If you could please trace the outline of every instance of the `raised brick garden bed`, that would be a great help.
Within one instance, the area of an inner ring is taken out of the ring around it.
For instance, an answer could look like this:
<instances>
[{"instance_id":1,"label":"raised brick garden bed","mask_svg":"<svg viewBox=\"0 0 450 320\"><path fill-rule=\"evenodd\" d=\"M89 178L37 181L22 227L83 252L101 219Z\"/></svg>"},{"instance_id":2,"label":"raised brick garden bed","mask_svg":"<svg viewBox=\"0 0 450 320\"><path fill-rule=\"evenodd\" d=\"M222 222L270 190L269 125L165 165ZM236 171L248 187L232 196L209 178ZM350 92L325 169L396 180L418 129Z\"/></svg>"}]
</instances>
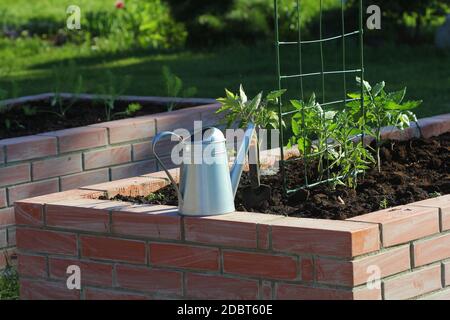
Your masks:
<instances>
[{"instance_id":1,"label":"raised brick garden bed","mask_svg":"<svg viewBox=\"0 0 450 320\"><path fill-rule=\"evenodd\" d=\"M166 113L162 113L96 124L83 127L62 130L17 138L0 139L0 270L5 264L4 251L10 254L14 253L15 241L14 212L13 205L15 201L36 196L72 189L86 185L130 177L159 170L154 159L150 146L152 137L158 132L182 127L190 129L194 120L201 120L205 123L212 124L216 121L215 112L219 106L210 99L174 99L179 103L191 104L193 107ZM163 104L170 102L171 98L143 97L122 97L121 100ZM48 94L11 100L7 104L22 104L47 98L52 95ZM170 152L170 145L168 144L159 151L166 155ZM82 99L92 99L93 96L85 95ZM167 164L171 160L166 157Z\"/></svg>"},{"instance_id":2,"label":"raised brick garden bed","mask_svg":"<svg viewBox=\"0 0 450 320\"><path fill-rule=\"evenodd\" d=\"M178 215L176 207L152 205L135 205L125 202L98 200L99 196L113 197L118 194L134 196L153 192L168 184L163 171L133 178L91 186L16 202L17 244L19 252L21 299L144 299L161 298L248 299L450 299L450 195L371 213L343 221L296 218L264 214L238 212L214 217L183 217ZM420 121L424 137L450 131L450 117L446 115ZM82 290L69 290L66 286L66 267L74 264L80 266ZM413 128L402 133L401 139L417 135L417 130ZM381 279L380 285L373 281L378 273ZM173 174L177 177L177 169L172 169Z\"/></svg>"}]
</instances>

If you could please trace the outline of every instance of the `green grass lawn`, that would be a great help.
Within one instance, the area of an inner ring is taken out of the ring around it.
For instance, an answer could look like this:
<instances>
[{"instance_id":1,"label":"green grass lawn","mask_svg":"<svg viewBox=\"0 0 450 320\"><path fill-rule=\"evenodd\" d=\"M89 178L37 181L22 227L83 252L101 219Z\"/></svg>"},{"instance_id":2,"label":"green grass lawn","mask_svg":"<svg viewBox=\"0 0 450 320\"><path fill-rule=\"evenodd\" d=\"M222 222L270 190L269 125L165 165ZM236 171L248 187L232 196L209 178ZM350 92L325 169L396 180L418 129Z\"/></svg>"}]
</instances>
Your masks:
<instances>
[{"instance_id":1,"label":"green grass lawn","mask_svg":"<svg viewBox=\"0 0 450 320\"><path fill-rule=\"evenodd\" d=\"M3 62L0 70L3 74L0 80L0 88L9 89L13 80L18 85L20 95L34 94L52 91L52 67L66 65L70 59L75 61L79 72L83 75L87 93L96 93L99 84L106 78L105 71L110 69L119 80L129 74L132 78L132 83L126 90L126 94L139 95L166 95L161 78L161 66L167 65L184 80L186 86L197 86L199 97L218 97L223 95L224 87L235 90L241 82L250 94L255 94L260 90L270 90L277 87L274 52L271 45L264 45L249 47L238 46L200 51L187 51L168 53L147 52L140 50L114 54L98 53L88 48L70 45L56 48L50 45L43 46L41 41L33 40L7 41L0 42L0 54ZM450 63L450 55L436 50L431 46L382 46L377 48L367 47L365 51L365 66L367 79L374 82L386 80L389 92L408 86L408 99L423 99L425 104L416 112L421 116L450 112L450 73L447 68ZM343 96L343 77L330 76L326 80L326 101ZM292 74L298 72L298 60L295 48L282 53L283 74ZM325 50L325 70L336 70L341 68L342 57L338 48L330 47ZM317 49L312 49L304 52L304 72L320 71L320 60ZM320 78L305 79L305 96L314 90L318 96L322 98ZM293 80L284 82L291 98L300 98L299 83ZM357 67L358 56L357 51L348 49L347 68ZM348 91L354 90L354 75L347 75ZM65 87L64 91L72 91L71 87Z\"/></svg>"},{"instance_id":2,"label":"green grass lawn","mask_svg":"<svg viewBox=\"0 0 450 320\"><path fill-rule=\"evenodd\" d=\"M223 95L225 87L236 91L241 82L250 94L255 94L261 90L271 90L277 87L275 60L275 50L270 44L204 49L200 51L185 50L174 52L159 52L140 50L116 53L110 52L100 52L86 44L80 45L68 44L61 47L54 47L51 43L35 38L21 38L14 40L0 38L0 88L9 91L9 95L27 95L53 91L54 83L52 69L58 67L63 73L70 60L75 61L77 72L83 75L86 93L98 93L98 85L107 79L106 70L111 70L119 82L129 75L132 79L131 85L126 88L125 93L135 95L166 95L161 75L161 66L166 65L184 80L185 86L194 86L198 88L198 96L215 98ZM425 104L416 112L421 116L450 112L450 52L440 52L432 46L424 45L411 47L403 45L382 45L378 47L365 47L365 62L366 78L372 82L386 80L388 92L408 86L408 99L422 99ZM82 8L82 12L104 10L114 10L114 0L41 0L37 1L23 0L1 0L0 13L5 11L9 18L21 23L33 20L51 20L60 22L64 29L65 9L69 4L76 4ZM325 70L338 70L343 68L340 41L325 46ZM325 101L343 98L344 80L342 76L330 76L325 79ZM319 47L304 47L303 56L303 72L313 72L321 70ZM282 74L295 74L299 72L297 48L293 47L282 50ZM315 90L320 102L323 96L320 77L304 79L305 97ZM358 68L359 50L349 42L347 46L346 68ZM297 79L282 82L288 90L287 98L301 98L300 85ZM349 92L355 90L355 74L348 74L346 83ZM317 8L313 1L306 1L305 10L312 15ZM64 90L69 92L74 90L66 83ZM12 81L18 90L12 90Z\"/></svg>"}]
</instances>

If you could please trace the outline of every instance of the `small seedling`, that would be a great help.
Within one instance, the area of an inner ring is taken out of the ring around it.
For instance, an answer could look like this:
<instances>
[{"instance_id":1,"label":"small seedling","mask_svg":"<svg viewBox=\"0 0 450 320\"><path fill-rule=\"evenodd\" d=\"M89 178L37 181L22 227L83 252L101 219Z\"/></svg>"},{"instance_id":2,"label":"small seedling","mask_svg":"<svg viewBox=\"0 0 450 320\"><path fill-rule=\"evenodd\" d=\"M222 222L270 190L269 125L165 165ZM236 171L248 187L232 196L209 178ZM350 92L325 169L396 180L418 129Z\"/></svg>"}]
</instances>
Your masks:
<instances>
[{"instance_id":1,"label":"small seedling","mask_svg":"<svg viewBox=\"0 0 450 320\"><path fill-rule=\"evenodd\" d=\"M84 87L83 82L83 78L81 74L77 74L77 69L75 64L72 60L66 69L62 66L52 68L52 74L54 86L54 94L50 102L50 104L53 110L47 111L42 111L42 112L55 114L57 116L63 119L65 119L69 110L73 107L78 100L79 96L82 92ZM62 95L63 87L67 87L73 92L73 96L65 101L63 100Z\"/></svg>"},{"instance_id":2,"label":"small seedling","mask_svg":"<svg viewBox=\"0 0 450 320\"><path fill-rule=\"evenodd\" d=\"M149 193L151 194L147 195L145 199L150 202L159 202L164 200L165 198L164 194L157 192L153 193Z\"/></svg>"},{"instance_id":3,"label":"small seedling","mask_svg":"<svg viewBox=\"0 0 450 320\"><path fill-rule=\"evenodd\" d=\"M131 80L130 76L126 76L123 81L118 82L112 72L109 69L106 73L106 81L99 86L99 91L102 95L98 98L103 103L105 110L105 115L106 121L110 121L118 114L113 112L114 111L116 102L119 96L125 92L128 87ZM125 114L134 110L136 110L134 105L131 110L129 105L129 109L125 111Z\"/></svg>"},{"instance_id":4,"label":"small seedling","mask_svg":"<svg viewBox=\"0 0 450 320\"><path fill-rule=\"evenodd\" d=\"M389 207L389 203L387 199L388 198L384 198L380 201L379 206L379 208L382 209L387 209Z\"/></svg>"},{"instance_id":5,"label":"small seedling","mask_svg":"<svg viewBox=\"0 0 450 320\"><path fill-rule=\"evenodd\" d=\"M124 116L132 117L134 114L143 108L142 107L140 104L136 103L132 103L130 104L129 104L126 110L122 112L113 113L110 117L113 119L117 117Z\"/></svg>"},{"instance_id":6,"label":"small seedling","mask_svg":"<svg viewBox=\"0 0 450 320\"><path fill-rule=\"evenodd\" d=\"M429 197L432 198L434 198L442 196L443 195L439 192L436 191L429 193Z\"/></svg>"},{"instance_id":7,"label":"small seedling","mask_svg":"<svg viewBox=\"0 0 450 320\"><path fill-rule=\"evenodd\" d=\"M165 85L166 93L168 97L179 98L187 98L192 97L196 95L198 91L196 87L189 87L184 89L183 87L184 85L182 79L173 73L171 71L169 67L163 66L162 70L163 80ZM167 111L172 111L176 107L177 103L175 102L170 102L168 105Z\"/></svg>"}]
</instances>

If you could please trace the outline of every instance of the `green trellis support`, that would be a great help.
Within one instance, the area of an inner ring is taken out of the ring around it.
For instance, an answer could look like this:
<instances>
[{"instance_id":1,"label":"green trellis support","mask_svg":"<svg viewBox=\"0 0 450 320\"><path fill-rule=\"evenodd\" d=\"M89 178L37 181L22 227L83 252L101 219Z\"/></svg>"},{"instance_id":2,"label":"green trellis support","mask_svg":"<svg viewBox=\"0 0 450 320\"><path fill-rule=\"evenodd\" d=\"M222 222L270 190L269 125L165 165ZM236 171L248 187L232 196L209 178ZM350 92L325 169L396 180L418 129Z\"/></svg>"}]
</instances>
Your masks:
<instances>
[{"instance_id":1,"label":"green trellis support","mask_svg":"<svg viewBox=\"0 0 450 320\"><path fill-rule=\"evenodd\" d=\"M364 89L361 85L361 99L353 99L347 98L347 87L346 80L347 74L358 74L362 81L364 81L364 71L363 4L363 0L359 0L359 29L346 33L345 28L345 0L340 0L341 4L341 23L342 27L339 35L323 38L323 0L320 0L319 27L319 39L311 40L302 40L301 19L301 0L296 0L297 26L297 41L281 41L279 30L279 4L284 0L274 0L275 40L277 77L279 90L283 89L283 82L292 79L299 79L300 98L304 101L304 81L310 77L321 76L321 81L322 97L321 106L333 106L344 105L350 101L360 100L362 114L365 124L364 95ZM327 178L314 182L310 182L307 175L309 158L317 156L317 154L309 154L303 156L304 164L304 172L305 184L292 189L288 189L286 175L286 162L291 160L284 160L284 150L285 142L283 130L280 130L280 140L281 152L280 169L283 181L283 187L285 194L289 194L305 188L309 188L325 182L330 182L341 177L330 178L329 170L327 170ZM323 46L326 42L342 40L342 70L336 70L328 71L324 69L325 61ZM316 72L304 73L302 59L302 46L317 43L320 45L320 60L321 70ZM281 68L280 47L297 45L298 55L298 73L287 75L281 74ZM326 101L325 86L325 77L328 75L343 74L343 100ZM358 69L347 69L346 62L346 37L359 36L359 51L360 61ZM283 111L283 102L280 100L278 105L279 125L282 129L283 118L297 112L297 110L289 111ZM304 112L302 109L302 119L304 119ZM361 140L364 141L364 135Z\"/></svg>"}]
</instances>

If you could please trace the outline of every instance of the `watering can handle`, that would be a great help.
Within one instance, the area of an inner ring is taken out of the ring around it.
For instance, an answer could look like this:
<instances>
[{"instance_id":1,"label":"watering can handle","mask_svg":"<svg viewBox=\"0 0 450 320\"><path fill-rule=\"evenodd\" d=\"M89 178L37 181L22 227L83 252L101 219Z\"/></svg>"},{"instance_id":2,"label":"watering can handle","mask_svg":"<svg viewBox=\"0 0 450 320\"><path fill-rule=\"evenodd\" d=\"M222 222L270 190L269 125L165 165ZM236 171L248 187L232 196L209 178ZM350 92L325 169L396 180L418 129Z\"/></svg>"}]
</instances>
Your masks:
<instances>
[{"instance_id":1,"label":"watering can handle","mask_svg":"<svg viewBox=\"0 0 450 320\"><path fill-rule=\"evenodd\" d=\"M183 140L182 137L172 132L168 131L163 131L156 135L153 140L152 147L153 152L158 163L163 169L167 175L170 181L175 189L177 193L179 204L183 201L182 196L180 190L173 177L169 172L169 171L163 163L157 154L155 148L157 143L163 138L170 135L176 136L181 142Z\"/></svg>"}]
</instances>

